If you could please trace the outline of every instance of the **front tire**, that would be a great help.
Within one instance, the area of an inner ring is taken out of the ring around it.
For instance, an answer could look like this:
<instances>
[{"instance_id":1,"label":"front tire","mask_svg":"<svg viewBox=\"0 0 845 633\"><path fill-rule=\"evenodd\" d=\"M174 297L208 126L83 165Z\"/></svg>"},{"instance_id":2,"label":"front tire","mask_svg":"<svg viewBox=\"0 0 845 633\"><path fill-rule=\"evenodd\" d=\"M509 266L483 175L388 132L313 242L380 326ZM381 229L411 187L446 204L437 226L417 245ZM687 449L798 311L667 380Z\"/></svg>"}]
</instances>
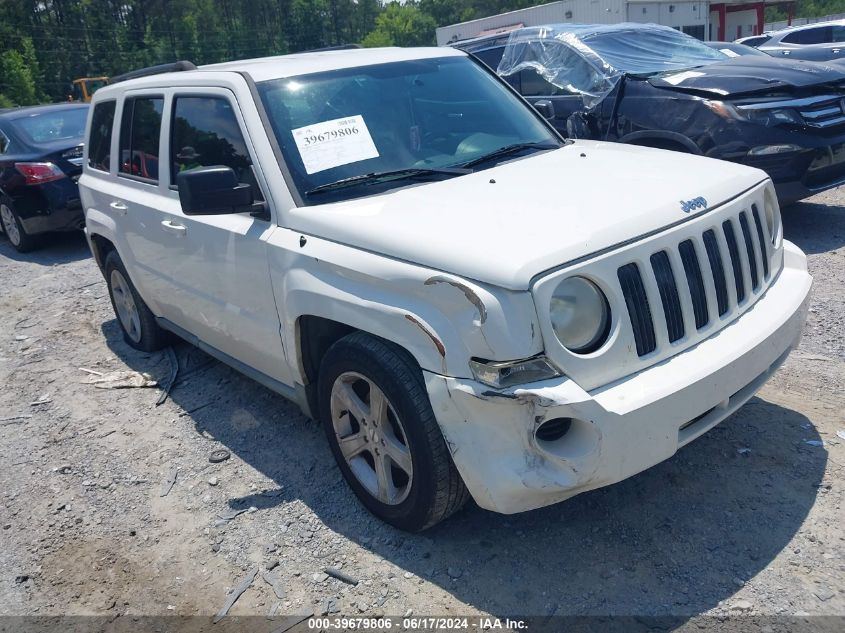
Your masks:
<instances>
[{"instance_id":1,"label":"front tire","mask_svg":"<svg viewBox=\"0 0 845 633\"><path fill-rule=\"evenodd\" d=\"M4 200L0 202L0 224L2 224L2 229L12 246L19 252L23 253L31 251L38 246L38 241L35 237L28 234L23 226L18 215L13 208L10 201Z\"/></svg>"},{"instance_id":2,"label":"front tire","mask_svg":"<svg viewBox=\"0 0 845 633\"><path fill-rule=\"evenodd\" d=\"M124 265L116 251L112 250L107 256L105 262L105 275L112 305L124 335L124 340L133 348L147 352L157 351L169 345L170 335L158 325L154 316L138 293L131 281Z\"/></svg>"},{"instance_id":3,"label":"front tire","mask_svg":"<svg viewBox=\"0 0 845 633\"><path fill-rule=\"evenodd\" d=\"M339 340L328 350L321 364L318 386L320 417L333 453L344 478L364 505L383 521L407 531L421 531L445 519L463 506L469 495L455 467L431 407L419 367L404 350L386 341L357 331Z\"/></svg>"}]
</instances>

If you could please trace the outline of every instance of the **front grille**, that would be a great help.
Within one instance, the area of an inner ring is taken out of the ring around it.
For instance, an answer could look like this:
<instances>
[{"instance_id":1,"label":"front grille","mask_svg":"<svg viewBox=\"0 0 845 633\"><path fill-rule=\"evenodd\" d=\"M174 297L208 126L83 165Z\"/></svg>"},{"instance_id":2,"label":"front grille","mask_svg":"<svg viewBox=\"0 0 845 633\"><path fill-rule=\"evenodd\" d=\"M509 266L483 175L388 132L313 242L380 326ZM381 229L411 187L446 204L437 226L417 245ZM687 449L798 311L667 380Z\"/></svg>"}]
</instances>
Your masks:
<instances>
[{"instance_id":1,"label":"front grille","mask_svg":"<svg viewBox=\"0 0 845 633\"><path fill-rule=\"evenodd\" d=\"M841 96L829 95L828 96L814 97L798 101L800 104L798 110L801 116L804 120L807 126L816 128L827 129L845 124L845 105Z\"/></svg>"},{"instance_id":2,"label":"front grille","mask_svg":"<svg viewBox=\"0 0 845 633\"><path fill-rule=\"evenodd\" d=\"M657 350L661 341L678 342L688 334L707 329L717 318L729 318L731 311L744 302L750 293L761 291L762 282L769 279L771 250L767 245L767 229L755 204L750 211L744 210L716 226L708 227L700 234L687 237L672 248L655 252L650 258L651 269L642 269L634 261L618 267L617 273L632 329L638 356L642 357ZM649 295L653 298L654 305L649 303Z\"/></svg>"}]
</instances>

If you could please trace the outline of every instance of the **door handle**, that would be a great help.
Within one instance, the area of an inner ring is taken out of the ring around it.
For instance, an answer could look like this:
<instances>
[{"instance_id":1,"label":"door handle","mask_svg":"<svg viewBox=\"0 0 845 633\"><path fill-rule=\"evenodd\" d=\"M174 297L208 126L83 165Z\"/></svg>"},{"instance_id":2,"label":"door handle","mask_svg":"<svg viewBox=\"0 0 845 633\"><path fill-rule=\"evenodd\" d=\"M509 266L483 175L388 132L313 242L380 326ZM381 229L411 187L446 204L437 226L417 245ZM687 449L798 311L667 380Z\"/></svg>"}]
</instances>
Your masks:
<instances>
[{"instance_id":1,"label":"door handle","mask_svg":"<svg viewBox=\"0 0 845 633\"><path fill-rule=\"evenodd\" d=\"M119 201L112 201L109 205L111 209L112 209L118 212L122 215L126 215L128 208L126 204Z\"/></svg>"},{"instance_id":2,"label":"door handle","mask_svg":"<svg viewBox=\"0 0 845 633\"><path fill-rule=\"evenodd\" d=\"M169 220L165 220L160 223L166 232L172 233L178 236L183 236L187 233L187 228L183 225L174 223Z\"/></svg>"}]
</instances>

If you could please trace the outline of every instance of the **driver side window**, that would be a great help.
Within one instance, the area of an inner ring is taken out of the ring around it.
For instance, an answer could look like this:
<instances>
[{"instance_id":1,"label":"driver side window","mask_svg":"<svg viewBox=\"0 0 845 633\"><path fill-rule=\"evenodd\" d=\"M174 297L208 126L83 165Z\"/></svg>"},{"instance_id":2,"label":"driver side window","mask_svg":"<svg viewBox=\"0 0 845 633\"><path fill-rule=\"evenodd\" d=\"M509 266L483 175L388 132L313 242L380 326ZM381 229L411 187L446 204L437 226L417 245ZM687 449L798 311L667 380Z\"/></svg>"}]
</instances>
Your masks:
<instances>
[{"instance_id":1,"label":"driver side window","mask_svg":"<svg viewBox=\"0 0 845 633\"><path fill-rule=\"evenodd\" d=\"M225 166L233 169L239 181L252 185L256 200L263 200L243 134L230 102L226 98L207 96L177 96L174 101L170 142L171 184L175 184L175 175L180 172L199 167L212 166Z\"/></svg>"}]
</instances>

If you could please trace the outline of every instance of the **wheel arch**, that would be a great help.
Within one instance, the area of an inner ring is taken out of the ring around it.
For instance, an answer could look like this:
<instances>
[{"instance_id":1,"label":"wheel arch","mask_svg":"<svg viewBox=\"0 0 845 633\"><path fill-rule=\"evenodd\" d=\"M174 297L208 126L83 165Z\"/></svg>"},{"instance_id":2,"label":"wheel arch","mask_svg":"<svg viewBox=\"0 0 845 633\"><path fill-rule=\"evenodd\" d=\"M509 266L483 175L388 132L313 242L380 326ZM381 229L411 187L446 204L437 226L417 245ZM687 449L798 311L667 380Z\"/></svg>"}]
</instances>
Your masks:
<instances>
[{"instance_id":1,"label":"wheel arch","mask_svg":"<svg viewBox=\"0 0 845 633\"><path fill-rule=\"evenodd\" d=\"M105 236L95 233L89 235L89 245L95 260L101 272L105 273L105 264L106 258L110 252L117 251L115 244Z\"/></svg>"},{"instance_id":2,"label":"wheel arch","mask_svg":"<svg viewBox=\"0 0 845 633\"><path fill-rule=\"evenodd\" d=\"M677 132L658 130L647 130L634 132L620 138L619 142L636 145L676 151L681 151L697 155L702 155L701 149L688 137Z\"/></svg>"}]
</instances>

